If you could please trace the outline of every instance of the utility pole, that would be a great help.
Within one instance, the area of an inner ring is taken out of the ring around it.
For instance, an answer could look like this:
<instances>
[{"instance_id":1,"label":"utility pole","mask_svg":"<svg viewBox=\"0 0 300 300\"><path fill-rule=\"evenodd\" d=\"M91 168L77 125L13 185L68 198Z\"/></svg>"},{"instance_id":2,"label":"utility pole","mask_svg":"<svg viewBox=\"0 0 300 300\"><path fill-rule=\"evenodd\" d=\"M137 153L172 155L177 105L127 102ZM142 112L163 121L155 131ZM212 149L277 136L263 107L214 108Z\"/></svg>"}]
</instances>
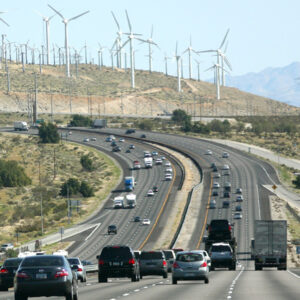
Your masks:
<instances>
[{"instance_id":1,"label":"utility pole","mask_svg":"<svg viewBox=\"0 0 300 300\"><path fill-rule=\"evenodd\" d=\"M33 110L33 123L36 124L37 119L38 115L37 110L37 76L35 72L34 77L35 93L34 103Z\"/></svg>"},{"instance_id":2,"label":"utility pole","mask_svg":"<svg viewBox=\"0 0 300 300\"><path fill-rule=\"evenodd\" d=\"M53 160L53 180L55 180L56 176L56 150L54 147Z\"/></svg>"},{"instance_id":3,"label":"utility pole","mask_svg":"<svg viewBox=\"0 0 300 300\"><path fill-rule=\"evenodd\" d=\"M68 85L68 90L69 98L70 112L71 117L72 115L72 104L71 89L71 83L69 78Z\"/></svg>"},{"instance_id":4,"label":"utility pole","mask_svg":"<svg viewBox=\"0 0 300 300\"><path fill-rule=\"evenodd\" d=\"M10 74L8 66L6 69L7 75L7 93L10 93Z\"/></svg>"},{"instance_id":5,"label":"utility pole","mask_svg":"<svg viewBox=\"0 0 300 300\"><path fill-rule=\"evenodd\" d=\"M51 121L53 124L53 93L50 94L51 100Z\"/></svg>"}]
</instances>

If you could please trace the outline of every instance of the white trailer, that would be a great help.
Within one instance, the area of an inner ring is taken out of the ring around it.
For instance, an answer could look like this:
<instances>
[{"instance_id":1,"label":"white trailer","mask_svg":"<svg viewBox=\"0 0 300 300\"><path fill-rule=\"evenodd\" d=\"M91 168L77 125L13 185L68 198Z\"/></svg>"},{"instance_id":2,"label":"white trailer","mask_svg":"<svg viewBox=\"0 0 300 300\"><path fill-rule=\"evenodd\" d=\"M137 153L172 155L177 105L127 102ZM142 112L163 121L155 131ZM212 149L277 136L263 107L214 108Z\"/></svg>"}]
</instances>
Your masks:
<instances>
[{"instance_id":1,"label":"white trailer","mask_svg":"<svg viewBox=\"0 0 300 300\"><path fill-rule=\"evenodd\" d=\"M113 201L114 203L113 205L114 209L124 208L124 197L122 196L118 196L116 197L115 197Z\"/></svg>"},{"instance_id":2,"label":"white trailer","mask_svg":"<svg viewBox=\"0 0 300 300\"><path fill-rule=\"evenodd\" d=\"M145 167L148 168L152 168L153 162L153 158L151 157L145 157L144 159Z\"/></svg>"},{"instance_id":3,"label":"white trailer","mask_svg":"<svg viewBox=\"0 0 300 300\"><path fill-rule=\"evenodd\" d=\"M14 124L14 130L17 131L28 131L29 127L27 123L28 122L20 121L15 121Z\"/></svg>"},{"instance_id":4,"label":"white trailer","mask_svg":"<svg viewBox=\"0 0 300 300\"><path fill-rule=\"evenodd\" d=\"M105 128L107 124L107 120L105 119L95 119L93 125L94 128Z\"/></svg>"},{"instance_id":5,"label":"white trailer","mask_svg":"<svg viewBox=\"0 0 300 300\"><path fill-rule=\"evenodd\" d=\"M126 204L128 208L135 208L136 204L136 195L134 194L130 194L126 195Z\"/></svg>"}]
</instances>

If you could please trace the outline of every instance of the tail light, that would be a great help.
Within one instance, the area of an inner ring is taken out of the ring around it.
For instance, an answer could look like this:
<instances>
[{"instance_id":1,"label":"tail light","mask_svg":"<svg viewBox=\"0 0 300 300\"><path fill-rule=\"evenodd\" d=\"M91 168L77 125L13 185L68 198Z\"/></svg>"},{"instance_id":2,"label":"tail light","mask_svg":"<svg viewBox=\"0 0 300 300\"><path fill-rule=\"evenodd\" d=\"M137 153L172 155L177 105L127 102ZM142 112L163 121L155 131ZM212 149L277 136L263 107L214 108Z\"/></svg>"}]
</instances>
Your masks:
<instances>
[{"instance_id":1,"label":"tail light","mask_svg":"<svg viewBox=\"0 0 300 300\"><path fill-rule=\"evenodd\" d=\"M55 278L65 277L69 275L67 271L64 269L57 271L55 275Z\"/></svg>"},{"instance_id":2,"label":"tail light","mask_svg":"<svg viewBox=\"0 0 300 300\"><path fill-rule=\"evenodd\" d=\"M167 263L164 259L163 261L163 266L166 266L167 264Z\"/></svg>"},{"instance_id":3,"label":"tail light","mask_svg":"<svg viewBox=\"0 0 300 300\"><path fill-rule=\"evenodd\" d=\"M229 231L233 230L232 229L231 225L229 225Z\"/></svg>"},{"instance_id":4,"label":"tail light","mask_svg":"<svg viewBox=\"0 0 300 300\"><path fill-rule=\"evenodd\" d=\"M199 266L201 267L207 267L207 262L205 261L204 263Z\"/></svg>"},{"instance_id":5,"label":"tail light","mask_svg":"<svg viewBox=\"0 0 300 300\"><path fill-rule=\"evenodd\" d=\"M29 276L26 272L22 271L18 271L20 272L17 272L16 277L19 278L29 278Z\"/></svg>"},{"instance_id":6,"label":"tail light","mask_svg":"<svg viewBox=\"0 0 300 300\"><path fill-rule=\"evenodd\" d=\"M130 264L128 265L134 265L135 264L135 260L132 258L131 258L128 263Z\"/></svg>"},{"instance_id":7,"label":"tail light","mask_svg":"<svg viewBox=\"0 0 300 300\"><path fill-rule=\"evenodd\" d=\"M209 224L208 231L211 232L211 226Z\"/></svg>"},{"instance_id":8,"label":"tail light","mask_svg":"<svg viewBox=\"0 0 300 300\"><path fill-rule=\"evenodd\" d=\"M173 264L173 268L176 269L176 268L180 268L177 262L174 262Z\"/></svg>"},{"instance_id":9,"label":"tail light","mask_svg":"<svg viewBox=\"0 0 300 300\"><path fill-rule=\"evenodd\" d=\"M104 264L104 260L99 260L98 264L100 265L98 266L103 266Z\"/></svg>"},{"instance_id":10,"label":"tail light","mask_svg":"<svg viewBox=\"0 0 300 300\"><path fill-rule=\"evenodd\" d=\"M77 271L82 272L84 270L82 268L78 267Z\"/></svg>"},{"instance_id":11,"label":"tail light","mask_svg":"<svg viewBox=\"0 0 300 300\"><path fill-rule=\"evenodd\" d=\"M3 274L7 274L8 272L8 270L4 268L1 268L0 273Z\"/></svg>"}]
</instances>

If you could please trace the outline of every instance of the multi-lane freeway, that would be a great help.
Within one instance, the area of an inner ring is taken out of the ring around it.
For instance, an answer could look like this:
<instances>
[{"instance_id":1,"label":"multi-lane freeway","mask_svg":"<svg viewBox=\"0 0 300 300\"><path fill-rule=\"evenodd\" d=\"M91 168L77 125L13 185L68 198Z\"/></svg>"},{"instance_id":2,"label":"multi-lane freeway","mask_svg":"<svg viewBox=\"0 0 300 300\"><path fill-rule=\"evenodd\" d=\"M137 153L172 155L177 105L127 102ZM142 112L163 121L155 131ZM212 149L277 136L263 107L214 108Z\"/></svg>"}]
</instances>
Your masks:
<instances>
[{"instance_id":1,"label":"multi-lane freeway","mask_svg":"<svg viewBox=\"0 0 300 300\"><path fill-rule=\"evenodd\" d=\"M254 219L270 219L268 192L261 186L279 183L275 170L268 164L244 153L226 146L202 140L159 133L147 132L147 141L163 143L191 155L202 166L204 191L201 201L201 208L198 214L198 222L195 230L190 232L190 238L189 249L204 247L201 243L206 223L215 218L226 218L234 223L234 230L238 245L238 265L236 271L218 270L210 273L210 282L207 286L201 282L179 282L176 286L171 284L171 280L153 276L134 283L127 279L113 279L106 283L98 283L96 276L90 276L86 284L80 284L79 295L80 299L121 299L125 297L132 299L269 299L299 299L300 290L299 285L300 274L299 270L278 271L274 269L265 269L261 271L254 271L253 262L249 260L250 240L253 236ZM140 204L135 210L111 210L111 202L108 202L98 215L92 217L88 222L96 222L101 224L93 236L85 243L79 235L77 242L72 247L72 254L77 255L83 258L94 259L102 245L109 243L128 243L134 248L142 247L150 249L153 244L151 239L155 240L155 234L148 239L150 228L145 231L143 226L137 226L132 221L133 216L137 214L154 220L158 216L164 204L164 200L172 190L172 185L163 180L162 173L159 167L151 170L140 170L133 175L139 179L136 191L140 198ZM222 188L227 180L231 182L233 192L239 187L243 189L243 218L235 221L233 217L236 203L232 200L237 196L232 192L229 208L222 208L223 197ZM85 136L97 136L96 146L100 149L106 147L103 136L85 132L77 132L73 130L72 140L81 142ZM150 146L142 146L137 143L137 151L129 154L116 154L122 156L124 170L131 165L132 160L138 156L140 160L142 151ZM147 189L156 184L160 184L161 196L150 200L146 197ZM116 223L120 228L120 234L108 237L105 230L110 223ZM221 177L215 179L210 167L213 161L218 166ZM212 197L212 182L220 182L219 195ZM0 299L13 299L13 292L5 292L0 294ZM101 132L124 135L124 130L110 129ZM230 175L225 175L222 169L223 164L228 164L230 168ZM208 209L208 204L213 198L217 204L215 209ZM224 151L229 152L229 158L221 158ZM140 138L141 132L136 132L132 137ZM212 150L212 155L206 155L208 149ZM176 183L173 187L173 193L176 188ZM166 221L161 217L159 221ZM168 218L166 213L163 218Z\"/></svg>"}]
</instances>

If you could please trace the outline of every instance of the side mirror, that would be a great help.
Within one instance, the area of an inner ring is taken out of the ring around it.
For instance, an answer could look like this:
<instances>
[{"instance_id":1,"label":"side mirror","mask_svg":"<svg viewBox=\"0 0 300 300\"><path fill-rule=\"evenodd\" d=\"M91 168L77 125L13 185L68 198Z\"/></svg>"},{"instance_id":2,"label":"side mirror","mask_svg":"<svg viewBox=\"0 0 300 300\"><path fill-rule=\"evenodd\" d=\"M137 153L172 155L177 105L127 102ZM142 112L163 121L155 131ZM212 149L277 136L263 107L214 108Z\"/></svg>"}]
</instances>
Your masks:
<instances>
[{"instance_id":1,"label":"side mirror","mask_svg":"<svg viewBox=\"0 0 300 300\"><path fill-rule=\"evenodd\" d=\"M78 271L78 265L71 265L71 269L76 271L77 269Z\"/></svg>"},{"instance_id":2,"label":"side mirror","mask_svg":"<svg viewBox=\"0 0 300 300\"><path fill-rule=\"evenodd\" d=\"M100 259L100 255L97 255L96 258L97 259L99 260Z\"/></svg>"}]
</instances>

